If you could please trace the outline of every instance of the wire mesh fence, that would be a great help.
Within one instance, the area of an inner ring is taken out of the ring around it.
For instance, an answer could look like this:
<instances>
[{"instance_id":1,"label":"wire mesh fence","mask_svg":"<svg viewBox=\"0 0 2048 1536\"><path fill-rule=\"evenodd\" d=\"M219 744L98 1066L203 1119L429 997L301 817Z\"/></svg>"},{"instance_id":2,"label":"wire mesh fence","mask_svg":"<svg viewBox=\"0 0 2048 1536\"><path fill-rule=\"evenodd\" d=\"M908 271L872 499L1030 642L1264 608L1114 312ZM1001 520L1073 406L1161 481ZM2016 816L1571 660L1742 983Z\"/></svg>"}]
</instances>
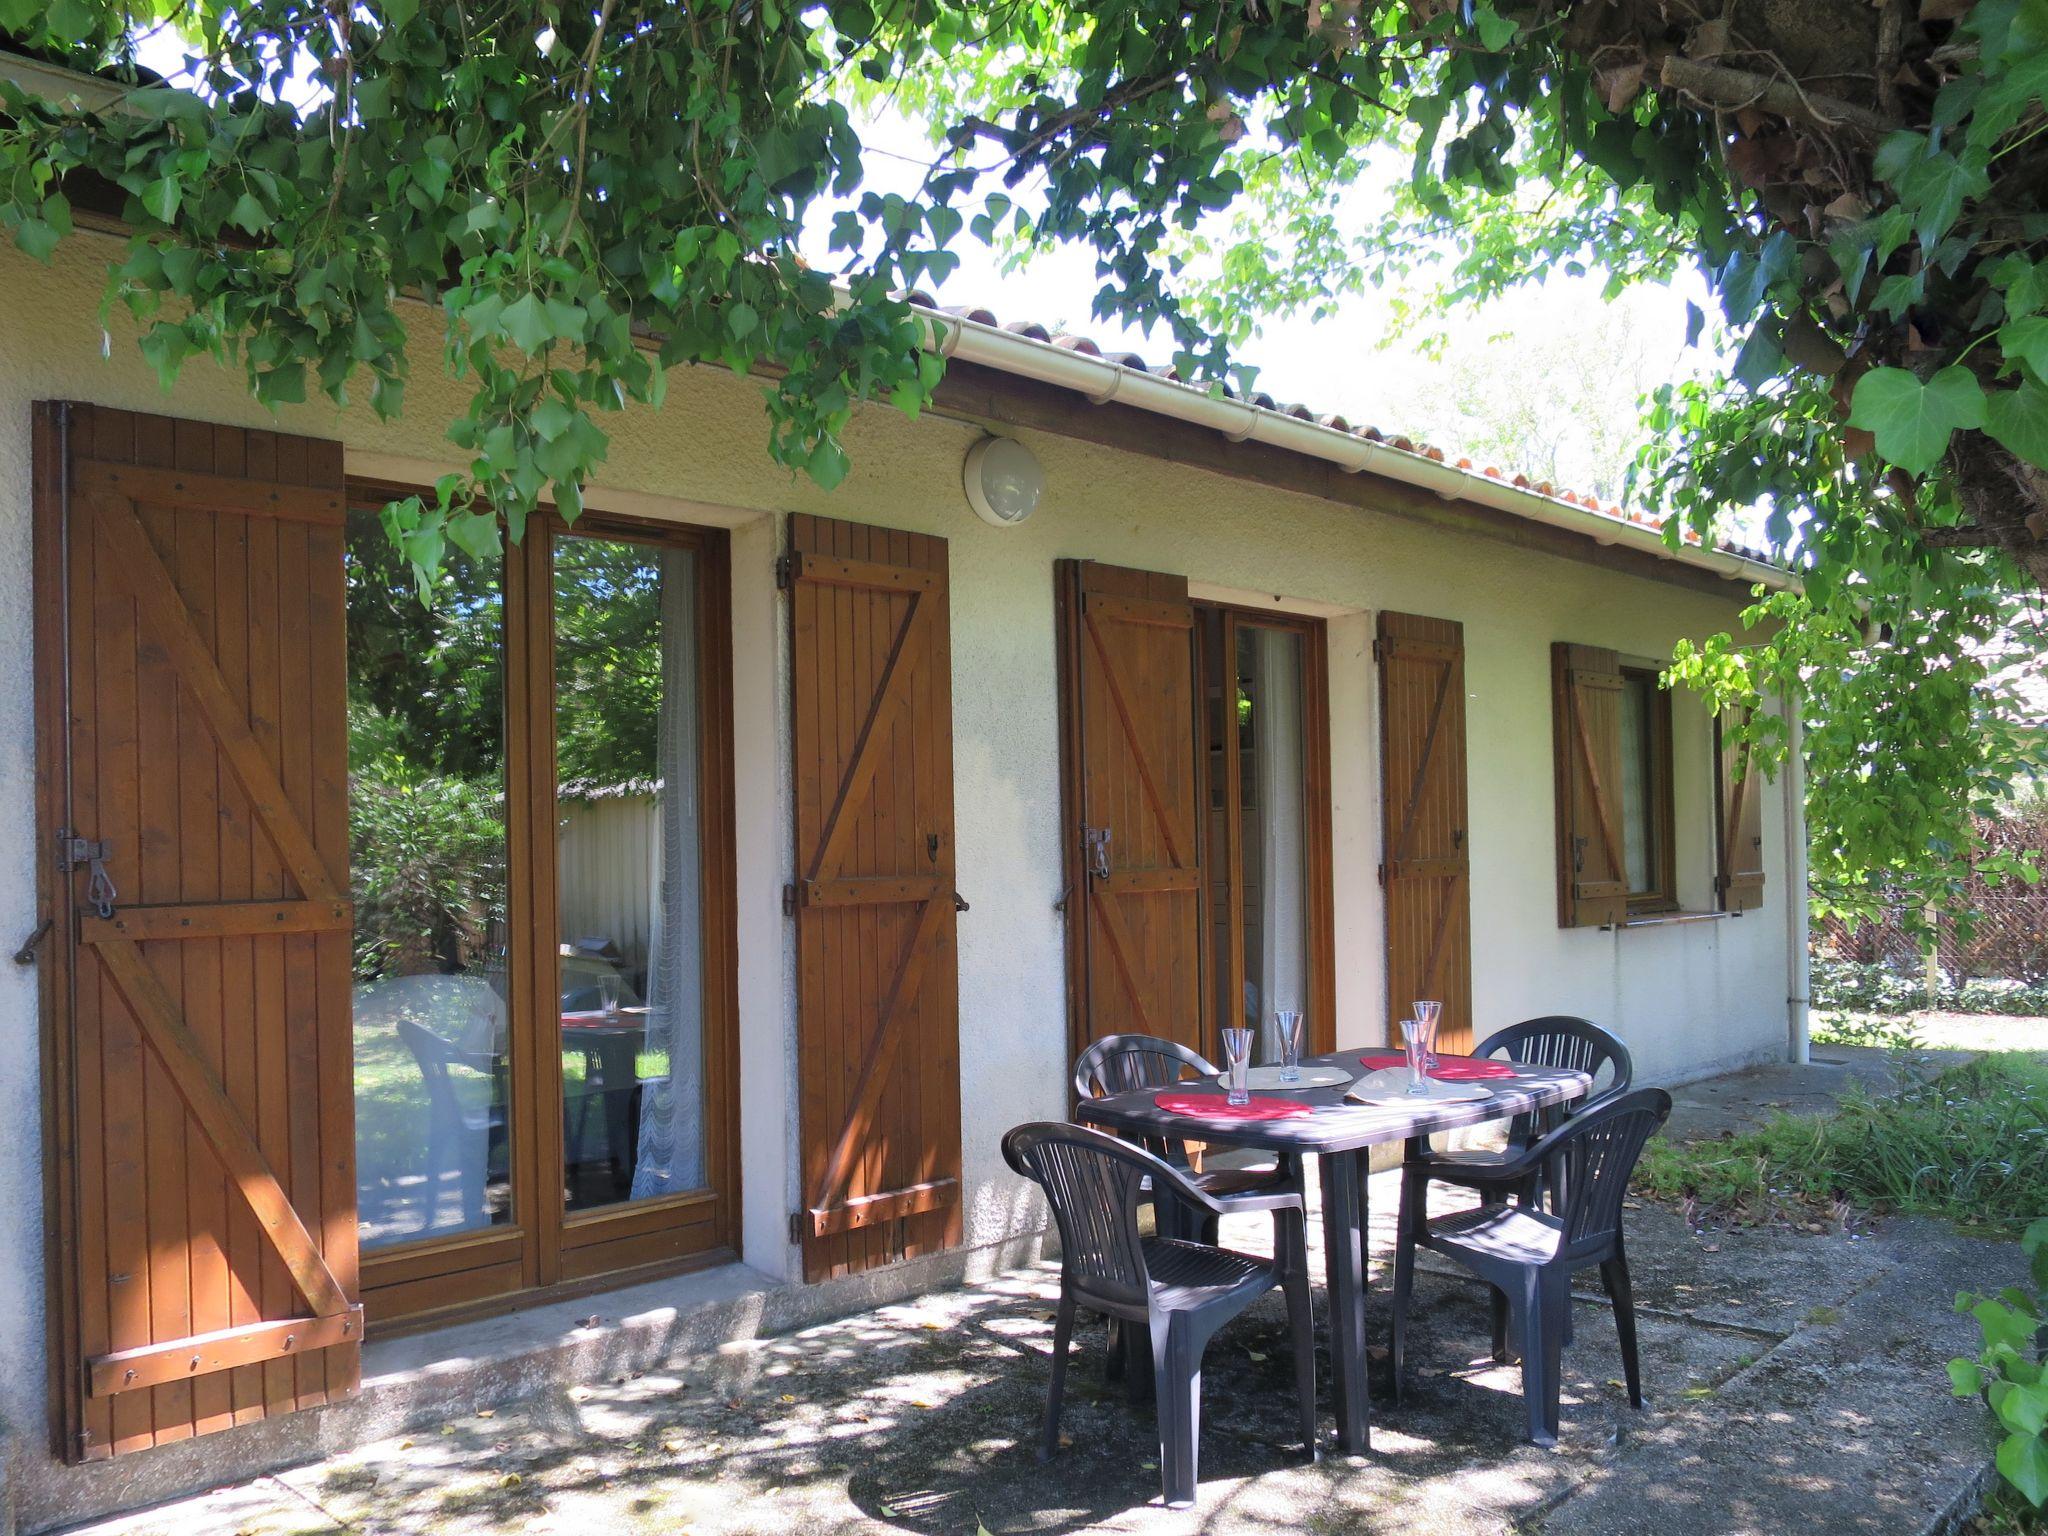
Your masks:
<instances>
[{"instance_id":1,"label":"wire mesh fence","mask_svg":"<svg viewBox=\"0 0 2048 1536\"><path fill-rule=\"evenodd\" d=\"M1951 915L1937 913L1915 925L1905 908L1888 908L1879 920L1862 922L1852 929L1837 918L1822 919L1812 930L1813 953L1817 960L1878 966L1908 979L1935 976L1947 989L1985 981L2031 986L2048 980L2048 927L2038 895L1980 896L1969 924L1960 923Z\"/></svg>"}]
</instances>

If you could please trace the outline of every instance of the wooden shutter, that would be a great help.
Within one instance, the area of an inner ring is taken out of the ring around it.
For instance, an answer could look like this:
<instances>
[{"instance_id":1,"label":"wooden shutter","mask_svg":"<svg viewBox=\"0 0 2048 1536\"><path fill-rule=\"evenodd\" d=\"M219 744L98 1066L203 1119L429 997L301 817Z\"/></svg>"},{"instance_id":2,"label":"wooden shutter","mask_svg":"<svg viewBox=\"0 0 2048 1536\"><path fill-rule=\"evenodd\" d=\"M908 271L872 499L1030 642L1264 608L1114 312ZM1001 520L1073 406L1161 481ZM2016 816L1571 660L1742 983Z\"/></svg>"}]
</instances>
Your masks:
<instances>
[{"instance_id":1,"label":"wooden shutter","mask_svg":"<svg viewBox=\"0 0 2048 1536\"><path fill-rule=\"evenodd\" d=\"M958 1244L961 1234L956 929L947 547L943 539L794 515L787 559L791 593L800 1075L804 1209L797 1217L807 1280L856 1271Z\"/></svg>"},{"instance_id":2,"label":"wooden shutter","mask_svg":"<svg viewBox=\"0 0 2048 1536\"><path fill-rule=\"evenodd\" d=\"M356 1388L359 1371L347 846L342 463L339 444L79 406L41 406L36 426L45 848L53 945L45 981L57 1323L53 1368L65 1457L104 1458L337 1398Z\"/></svg>"},{"instance_id":3,"label":"wooden shutter","mask_svg":"<svg viewBox=\"0 0 2048 1536\"><path fill-rule=\"evenodd\" d=\"M1462 625L1449 621L1385 612L1379 614L1377 644L1382 730L1383 880L1386 908L1389 1041L1397 1039L1398 1020L1412 1016L1412 1002L1423 998L1443 1002L1439 1039L1445 1049L1462 1052L1472 1043L1469 872Z\"/></svg>"},{"instance_id":4,"label":"wooden shutter","mask_svg":"<svg viewBox=\"0 0 2048 1536\"><path fill-rule=\"evenodd\" d=\"M1559 922L1564 928L1617 924L1626 919L1628 890L1623 824L1620 733L1623 679L1617 652L1559 642L1552 647Z\"/></svg>"},{"instance_id":5,"label":"wooden shutter","mask_svg":"<svg viewBox=\"0 0 2048 1536\"><path fill-rule=\"evenodd\" d=\"M1065 811L1072 1046L1077 1053L1095 1039L1124 1031L1166 1037L1213 1056L1215 1049L1204 1037L1194 698L1193 615L1185 579L1069 560L1059 565Z\"/></svg>"},{"instance_id":6,"label":"wooden shutter","mask_svg":"<svg viewBox=\"0 0 2048 1536\"><path fill-rule=\"evenodd\" d=\"M1765 880L1761 828L1762 775L1753 769L1750 744L1726 740L1719 716L1715 724L1717 780L1717 893L1721 910L1733 912L1752 910L1762 906Z\"/></svg>"}]
</instances>

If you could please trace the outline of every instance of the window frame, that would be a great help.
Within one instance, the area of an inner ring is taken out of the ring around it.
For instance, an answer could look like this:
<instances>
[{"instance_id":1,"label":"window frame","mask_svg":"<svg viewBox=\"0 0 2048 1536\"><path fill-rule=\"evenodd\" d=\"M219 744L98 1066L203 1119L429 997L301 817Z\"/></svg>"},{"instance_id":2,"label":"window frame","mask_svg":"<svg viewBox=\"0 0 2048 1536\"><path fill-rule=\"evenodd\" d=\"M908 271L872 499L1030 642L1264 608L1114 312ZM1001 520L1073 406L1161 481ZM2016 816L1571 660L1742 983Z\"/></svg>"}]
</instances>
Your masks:
<instances>
[{"instance_id":1,"label":"window frame","mask_svg":"<svg viewBox=\"0 0 2048 1536\"><path fill-rule=\"evenodd\" d=\"M1644 775L1648 804L1641 809L1649 842L1651 883L1643 889L1631 889L1625 898L1629 918L1678 912L1675 848L1675 788L1671 692L1660 684L1661 666L1624 659L1619 669L1625 690L1644 688L1647 698ZM1622 786L1617 786L1623 816L1631 814Z\"/></svg>"},{"instance_id":2,"label":"window frame","mask_svg":"<svg viewBox=\"0 0 2048 1536\"><path fill-rule=\"evenodd\" d=\"M742 1195L739 1144L737 941L730 540L723 528L590 510L571 525L548 508L529 519L524 539L504 546L505 779L510 943L525 947L510 960L508 1105L512 1207L510 1220L466 1231L391 1243L363 1253L360 1289L371 1335L405 1331L456 1316L482 1315L732 1260L737 1254ZM690 548L698 558L699 767L707 1188L571 1212L546 1193L559 1185L563 1149L561 1053L546 1032L561 985L555 832L557 811L553 553L559 539L576 536ZM418 493L417 487L350 476L346 493L352 509Z\"/></svg>"}]
</instances>

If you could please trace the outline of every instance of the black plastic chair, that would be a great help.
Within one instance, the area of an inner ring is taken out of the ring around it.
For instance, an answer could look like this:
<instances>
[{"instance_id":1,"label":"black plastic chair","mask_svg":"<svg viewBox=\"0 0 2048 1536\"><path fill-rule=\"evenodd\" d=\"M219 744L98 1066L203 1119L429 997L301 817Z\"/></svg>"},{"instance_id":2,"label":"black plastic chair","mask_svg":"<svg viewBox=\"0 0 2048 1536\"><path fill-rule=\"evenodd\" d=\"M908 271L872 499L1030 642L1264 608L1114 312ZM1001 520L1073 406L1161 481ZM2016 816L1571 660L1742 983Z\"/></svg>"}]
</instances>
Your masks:
<instances>
[{"instance_id":1,"label":"black plastic chair","mask_svg":"<svg viewBox=\"0 0 2048 1536\"><path fill-rule=\"evenodd\" d=\"M1071 1082L1078 1100L1142 1090L1167 1088L1181 1083L1188 1072L1210 1087L1219 1070L1186 1045L1160 1037L1119 1033L1094 1042L1076 1059ZM1139 1143L1174 1167L1225 1214L1272 1212L1275 1216L1275 1242L1281 1242L1280 1211L1306 1209L1300 1159L1287 1156L1262 1166L1192 1169L1183 1143L1168 1138L1148 1138ZM1209 1211L1155 1203L1155 1224L1163 1236L1183 1236L1214 1245L1219 1235L1217 1216Z\"/></svg>"},{"instance_id":2,"label":"black plastic chair","mask_svg":"<svg viewBox=\"0 0 2048 1536\"><path fill-rule=\"evenodd\" d=\"M1433 1151L1426 1137L1408 1143L1405 1166L1426 1165L1430 1179L1473 1189L1497 1191L1499 1168L1518 1161L1526 1148L1567 1119L1583 1115L1627 1093L1633 1080L1632 1058L1625 1044L1610 1031L1585 1019L1569 1016L1545 1016L1502 1028L1482 1041L1472 1053L1475 1058L1497 1057L1519 1064L1586 1071L1595 1081L1589 1096L1575 1104L1516 1115L1509 1123L1505 1149ZM1543 1169L1531 1169L1517 1195L1524 1203L1535 1204L1541 1191Z\"/></svg>"},{"instance_id":3,"label":"black plastic chair","mask_svg":"<svg viewBox=\"0 0 2048 1536\"><path fill-rule=\"evenodd\" d=\"M1003 1153L1011 1168L1043 1187L1061 1238L1061 1284L1040 1461L1051 1458L1057 1448L1067 1358L1076 1312L1081 1306L1148 1329L1157 1388L1162 1494L1169 1507L1193 1504L1197 1485L1201 1364L1206 1343L1216 1330L1276 1285L1285 1292L1294 1344L1297 1396L1304 1450L1313 1459L1317 1432L1314 1373L1314 1337L1307 1268L1288 1256L1302 1251L1299 1234L1306 1217L1296 1208L1275 1216L1295 1231L1271 1261L1181 1239L1143 1236L1136 1216L1146 1188L1219 1216L1222 1207L1167 1161L1138 1146L1085 1127L1040 1121L1015 1127L1003 1138Z\"/></svg>"},{"instance_id":4,"label":"black plastic chair","mask_svg":"<svg viewBox=\"0 0 2048 1536\"><path fill-rule=\"evenodd\" d=\"M1398 1231L1392 1319L1391 1360L1397 1392L1404 1372L1407 1322L1417 1246L1445 1255L1470 1269L1494 1289L1494 1358L1504 1360L1509 1326L1519 1339L1530 1439L1538 1445L1555 1445L1558 1431L1561 1351L1568 1339L1572 1273L1598 1263L1615 1314L1629 1401L1637 1410L1643 1406L1631 1283L1624 1247L1620 1211L1634 1167L1646 1140L1662 1126L1672 1109L1671 1097L1661 1089L1646 1089L1578 1114L1496 1171L1490 1197L1482 1206L1431 1221L1421 1216L1429 1173L1426 1166L1405 1166L1401 1227ZM1553 1211L1505 1199L1532 1173L1547 1166L1563 1173Z\"/></svg>"}]
</instances>

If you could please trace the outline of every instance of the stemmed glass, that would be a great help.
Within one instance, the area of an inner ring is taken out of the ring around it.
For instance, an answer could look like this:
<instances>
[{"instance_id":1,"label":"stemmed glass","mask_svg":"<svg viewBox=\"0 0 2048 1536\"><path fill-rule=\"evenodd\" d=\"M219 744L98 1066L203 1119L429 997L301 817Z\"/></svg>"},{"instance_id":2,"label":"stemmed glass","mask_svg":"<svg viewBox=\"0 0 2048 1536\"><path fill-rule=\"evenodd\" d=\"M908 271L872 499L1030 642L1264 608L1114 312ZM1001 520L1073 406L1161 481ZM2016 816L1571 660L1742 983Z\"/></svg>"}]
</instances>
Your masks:
<instances>
[{"instance_id":1,"label":"stemmed glass","mask_svg":"<svg viewBox=\"0 0 2048 1536\"><path fill-rule=\"evenodd\" d=\"M1418 1000L1413 1005L1415 1021L1421 1028L1423 1035L1423 1047L1426 1068L1433 1071L1439 1066L1435 1045L1443 1004L1439 1001L1426 1001Z\"/></svg>"},{"instance_id":2,"label":"stemmed glass","mask_svg":"<svg viewBox=\"0 0 2048 1536\"><path fill-rule=\"evenodd\" d=\"M1227 1084L1227 1103L1233 1107L1246 1105L1251 1101L1248 1086L1248 1070L1254 1035L1253 1029L1240 1027L1224 1027L1221 1032L1225 1056Z\"/></svg>"},{"instance_id":3,"label":"stemmed glass","mask_svg":"<svg viewBox=\"0 0 2048 1536\"><path fill-rule=\"evenodd\" d=\"M1297 1010L1278 1010L1273 1015L1278 1059L1278 1081L1289 1084L1300 1082L1300 1063L1303 1041L1303 1014Z\"/></svg>"}]
</instances>

